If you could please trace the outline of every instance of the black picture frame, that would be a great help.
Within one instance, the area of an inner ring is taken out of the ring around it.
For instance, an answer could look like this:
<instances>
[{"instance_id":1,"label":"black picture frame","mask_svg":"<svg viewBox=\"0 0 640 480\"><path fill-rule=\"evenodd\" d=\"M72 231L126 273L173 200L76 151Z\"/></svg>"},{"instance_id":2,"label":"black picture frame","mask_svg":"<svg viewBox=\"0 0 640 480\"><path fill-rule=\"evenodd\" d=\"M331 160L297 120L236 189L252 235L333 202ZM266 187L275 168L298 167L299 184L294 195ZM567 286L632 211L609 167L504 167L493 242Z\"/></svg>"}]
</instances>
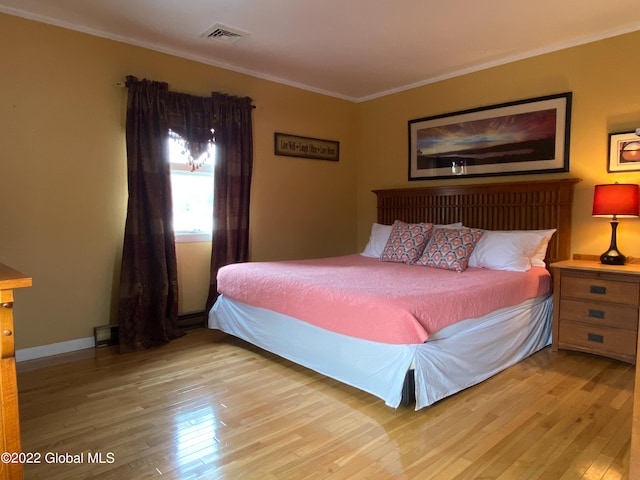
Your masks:
<instances>
[{"instance_id":1,"label":"black picture frame","mask_svg":"<svg viewBox=\"0 0 640 480\"><path fill-rule=\"evenodd\" d=\"M340 146L338 141L328 140L301 136L278 132L274 132L274 154L277 155L331 161L339 161Z\"/></svg>"},{"instance_id":2,"label":"black picture frame","mask_svg":"<svg viewBox=\"0 0 640 480\"><path fill-rule=\"evenodd\" d=\"M609 155L607 169L607 173L616 173L640 171L640 137L635 131L627 132L613 133L609 134Z\"/></svg>"},{"instance_id":3,"label":"black picture frame","mask_svg":"<svg viewBox=\"0 0 640 480\"><path fill-rule=\"evenodd\" d=\"M409 139L409 181L467 177L499 176L564 172L569 172L569 150L572 92L558 94L476 108L412 120L408 121Z\"/></svg>"}]
</instances>

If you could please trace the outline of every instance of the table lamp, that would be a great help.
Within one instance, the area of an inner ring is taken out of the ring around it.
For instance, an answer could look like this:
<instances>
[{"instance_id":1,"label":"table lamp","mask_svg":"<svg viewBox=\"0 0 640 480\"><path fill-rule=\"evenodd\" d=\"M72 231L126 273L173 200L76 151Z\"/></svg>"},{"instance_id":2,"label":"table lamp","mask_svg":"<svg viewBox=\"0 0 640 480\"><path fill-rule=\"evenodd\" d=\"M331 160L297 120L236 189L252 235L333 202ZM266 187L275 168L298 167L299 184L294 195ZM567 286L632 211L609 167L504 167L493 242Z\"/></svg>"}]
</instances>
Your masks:
<instances>
[{"instance_id":1,"label":"table lamp","mask_svg":"<svg viewBox=\"0 0 640 480\"><path fill-rule=\"evenodd\" d=\"M635 217L639 216L639 186L635 184L620 184L616 183L612 184L595 185L592 216L612 216L611 227L612 229L610 245L608 250L599 257L602 264L615 265L624 265L627 259L617 248L616 232L618 224L617 217Z\"/></svg>"}]
</instances>

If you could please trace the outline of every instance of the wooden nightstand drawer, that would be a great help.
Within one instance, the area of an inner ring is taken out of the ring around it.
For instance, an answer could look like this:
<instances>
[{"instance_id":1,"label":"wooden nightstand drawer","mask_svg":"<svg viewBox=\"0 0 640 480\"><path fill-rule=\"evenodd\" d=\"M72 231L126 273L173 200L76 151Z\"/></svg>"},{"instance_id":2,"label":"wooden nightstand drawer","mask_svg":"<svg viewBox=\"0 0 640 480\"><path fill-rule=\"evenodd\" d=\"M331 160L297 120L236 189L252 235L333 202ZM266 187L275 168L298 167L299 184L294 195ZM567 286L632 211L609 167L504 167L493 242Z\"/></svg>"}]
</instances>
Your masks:
<instances>
[{"instance_id":1,"label":"wooden nightstand drawer","mask_svg":"<svg viewBox=\"0 0 640 480\"><path fill-rule=\"evenodd\" d=\"M620 266L602 264L596 260L566 260L551 264L554 271L554 304L552 346L553 351L561 349L577 350L609 357L635 364L637 352L636 348L640 316L640 265L632 263Z\"/></svg>"},{"instance_id":2,"label":"wooden nightstand drawer","mask_svg":"<svg viewBox=\"0 0 640 480\"><path fill-rule=\"evenodd\" d=\"M559 348L564 348L584 351L603 355L634 363L636 352L636 345L637 337L633 332L590 325L565 320L560 323L559 330L560 337L559 344Z\"/></svg>"},{"instance_id":3,"label":"wooden nightstand drawer","mask_svg":"<svg viewBox=\"0 0 640 480\"><path fill-rule=\"evenodd\" d=\"M623 329L636 333L638 326L638 309L635 307L614 304L564 299L563 297L560 304L561 320L576 321L597 326L603 326L613 328Z\"/></svg>"},{"instance_id":4,"label":"wooden nightstand drawer","mask_svg":"<svg viewBox=\"0 0 640 480\"><path fill-rule=\"evenodd\" d=\"M578 276L564 275L562 281L560 294L562 298L570 297L591 300L598 302L608 302L638 307L640 293L640 289L638 283L617 281L599 278L597 275L576 277Z\"/></svg>"}]
</instances>

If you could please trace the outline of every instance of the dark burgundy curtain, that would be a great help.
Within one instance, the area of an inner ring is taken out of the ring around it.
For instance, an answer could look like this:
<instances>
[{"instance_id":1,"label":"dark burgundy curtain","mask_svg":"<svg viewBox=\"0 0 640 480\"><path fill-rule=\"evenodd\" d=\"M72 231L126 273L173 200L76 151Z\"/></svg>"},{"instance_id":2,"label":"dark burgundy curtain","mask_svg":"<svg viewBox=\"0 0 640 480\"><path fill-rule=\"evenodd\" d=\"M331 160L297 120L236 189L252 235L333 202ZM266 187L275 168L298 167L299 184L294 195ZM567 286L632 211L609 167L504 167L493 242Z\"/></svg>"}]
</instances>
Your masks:
<instances>
[{"instance_id":1,"label":"dark burgundy curtain","mask_svg":"<svg viewBox=\"0 0 640 480\"><path fill-rule=\"evenodd\" d=\"M126 131L129 194L121 270L118 319L120 351L125 352L150 348L164 344L184 334L177 326L178 310L178 289L175 244L172 222L172 203L168 146L169 128L180 136L195 159L214 138L216 146L216 161L214 169L214 230L212 236L211 279L206 312L213 304L217 296L216 279L217 270L224 265L248 260L249 199L253 159L252 110L251 99L213 93L211 97L200 97L168 91L167 83L142 80L129 76L127 80L128 95Z\"/></svg>"},{"instance_id":2,"label":"dark burgundy curtain","mask_svg":"<svg viewBox=\"0 0 640 480\"><path fill-rule=\"evenodd\" d=\"M212 96L215 125L216 163L214 173L214 211L209 292L205 311L207 314L218 296L216 276L219 268L227 264L247 261L249 253L249 206L251 181L253 164L252 107L251 99L247 97L235 97L213 92Z\"/></svg>"},{"instance_id":3,"label":"dark burgundy curtain","mask_svg":"<svg viewBox=\"0 0 640 480\"><path fill-rule=\"evenodd\" d=\"M126 139L129 193L120 280L118 320L120 351L125 352L144 349L161 345L183 334L177 327L178 299L177 267L172 218L172 203L167 144L168 123L167 108L167 84L145 80L139 81L134 77L127 77L128 98L126 122Z\"/></svg>"}]
</instances>

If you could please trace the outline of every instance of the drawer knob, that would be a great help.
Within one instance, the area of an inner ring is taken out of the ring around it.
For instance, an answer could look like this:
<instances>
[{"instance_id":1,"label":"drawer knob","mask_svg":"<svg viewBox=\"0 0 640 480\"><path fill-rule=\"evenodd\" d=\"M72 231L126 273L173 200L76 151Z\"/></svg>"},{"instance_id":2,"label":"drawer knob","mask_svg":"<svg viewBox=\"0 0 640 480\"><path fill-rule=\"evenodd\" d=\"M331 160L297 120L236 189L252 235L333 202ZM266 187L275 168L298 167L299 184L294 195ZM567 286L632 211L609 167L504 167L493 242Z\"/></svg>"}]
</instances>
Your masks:
<instances>
[{"instance_id":1,"label":"drawer knob","mask_svg":"<svg viewBox=\"0 0 640 480\"><path fill-rule=\"evenodd\" d=\"M587 337L588 341L598 343L604 343L604 337L605 336L596 334L590 333L588 333Z\"/></svg>"},{"instance_id":2,"label":"drawer knob","mask_svg":"<svg viewBox=\"0 0 640 480\"><path fill-rule=\"evenodd\" d=\"M12 331L8 329L4 329L6 330L3 330L3 335L6 336L10 336L12 335Z\"/></svg>"},{"instance_id":3,"label":"drawer knob","mask_svg":"<svg viewBox=\"0 0 640 480\"><path fill-rule=\"evenodd\" d=\"M5 302L0 305L4 308L12 308L13 304L13 302Z\"/></svg>"},{"instance_id":4,"label":"drawer knob","mask_svg":"<svg viewBox=\"0 0 640 480\"><path fill-rule=\"evenodd\" d=\"M604 319L605 317L605 312L601 310L589 309L588 314L589 318Z\"/></svg>"},{"instance_id":5,"label":"drawer knob","mask_svg":"<svg viewBox=\"0 0 640 480\"><path fill-rule=\"evenodd\" d=\"M593 285L591 286L590 287L590 292L591 294L606 295L606 287L602 286Z\"/></svg>"}]
</instances>

